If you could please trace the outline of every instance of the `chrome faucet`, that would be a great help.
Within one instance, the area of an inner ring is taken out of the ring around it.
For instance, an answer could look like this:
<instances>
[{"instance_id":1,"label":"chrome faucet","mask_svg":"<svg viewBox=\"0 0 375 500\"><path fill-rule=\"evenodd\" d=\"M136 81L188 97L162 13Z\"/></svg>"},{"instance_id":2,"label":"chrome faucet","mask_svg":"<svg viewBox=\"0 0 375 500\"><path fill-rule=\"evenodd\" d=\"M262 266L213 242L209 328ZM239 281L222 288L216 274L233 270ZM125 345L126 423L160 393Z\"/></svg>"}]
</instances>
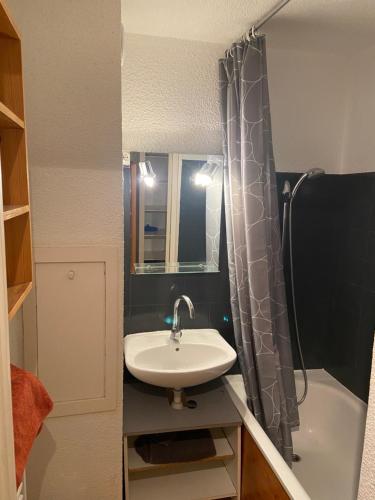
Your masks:
<instances>
[{"instance_id":1,"label":"chrome faucet","mask_svg":"<svg viewBox=\"0 0 375 500\"><path fill-rule=\"evenodd\" d=\"M194 319L195 315L195 311L194 306L190 298L185 295L180 295L176 300L174 304L173 321L170 339L176 342L180 342L181 336L182 336L182 332L180 327L181 321L179 314L179 308L181 301L184 301L188 307L190 319Z\"/></svg>"}]
</instances>

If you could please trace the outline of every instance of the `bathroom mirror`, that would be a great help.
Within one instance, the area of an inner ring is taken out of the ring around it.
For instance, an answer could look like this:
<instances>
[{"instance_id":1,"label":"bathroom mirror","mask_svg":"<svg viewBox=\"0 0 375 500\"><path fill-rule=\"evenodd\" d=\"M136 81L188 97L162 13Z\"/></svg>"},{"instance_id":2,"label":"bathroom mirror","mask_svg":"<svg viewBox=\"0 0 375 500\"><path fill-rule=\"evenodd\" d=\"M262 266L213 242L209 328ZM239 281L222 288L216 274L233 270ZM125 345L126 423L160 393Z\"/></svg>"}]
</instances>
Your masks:
<instances>
[{"instance_id":1,"label":"bathroom mirror","mask_svg":"<svg viewBox=\"0 0 375 500\"><path fill-rule=\"evenodd\" d=\"M220 235L223 189L223 158L219 155L198 155L174 153L162 153L134 152L130 155L131 181L131 269L133 273L141 274L213 272L219 272Z\"/></svg>"}]
</instances>

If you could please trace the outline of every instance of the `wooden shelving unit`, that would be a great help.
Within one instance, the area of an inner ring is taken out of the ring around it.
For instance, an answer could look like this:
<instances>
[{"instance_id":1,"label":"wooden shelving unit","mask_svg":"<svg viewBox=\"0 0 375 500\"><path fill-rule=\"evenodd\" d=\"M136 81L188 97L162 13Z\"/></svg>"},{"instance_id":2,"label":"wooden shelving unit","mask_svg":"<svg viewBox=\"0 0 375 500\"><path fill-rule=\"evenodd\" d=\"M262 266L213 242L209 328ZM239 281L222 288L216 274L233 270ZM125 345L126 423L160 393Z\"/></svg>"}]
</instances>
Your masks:
<instances>
[{"instance_id":1,"label":"wooden shelving unit","mask_svg":"<svg viewBox=\"0 0 375 500\"><path fill-rule=\"evenodd\" d=\"M126 495L127 500L143 500L150 497L150 491L153 500L162 500L177 499L181 500L224 499L238 500L240 495L241 437L241 420L221 381L214 381L213 383L188 389L186 398L196 401L196 409L173 410L169 405L166 390L137 383L124 385L124 471ZM177 462L165 464L151 464L144 461L137 452L134 445L136 436L190 430L194 429L210 429L216 452L215 456L187 462Z\"/></svg>"},{"instance_id":2,"label":"wooden shelving unit","mask_svg":"<svg viewBox=\"0 0 375 500\"><path fill-rule=\"evenodd\" d=\"M21 42L20 37L5 7L0 0L0 161L2 185L3 212L8 298L8 315L10 319L15 315L32 287L32 264L31 233L28 176L24 113L21 48Z\"/></svg>"}]
</instances>

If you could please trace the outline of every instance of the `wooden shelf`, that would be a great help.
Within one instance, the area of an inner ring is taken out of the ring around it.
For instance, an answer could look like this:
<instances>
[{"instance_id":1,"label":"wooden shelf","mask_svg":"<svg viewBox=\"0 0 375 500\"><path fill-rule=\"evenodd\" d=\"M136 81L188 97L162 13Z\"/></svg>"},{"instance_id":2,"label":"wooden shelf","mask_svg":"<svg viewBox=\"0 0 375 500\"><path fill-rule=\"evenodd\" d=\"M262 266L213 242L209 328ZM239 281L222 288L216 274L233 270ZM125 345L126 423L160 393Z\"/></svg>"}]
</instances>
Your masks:
<instances>
[{"instance_id":1,"label":"wooden shelf","mask_svg":"<svg viewBox=\"0 0 375 500\"><path fill-rule=\"evenodd\" d=\"M4 221L14 218L29 212L29 205L5 205L3 209L3 217Z\"/></svg>"},{"instance_id":2,"label":"wooden shelf","mask_svg":"<svg viewBox=\"0 0 375 500\"><path fill-rule=\"evenodd\" d=\"M146 239L165 239L166 237L166 233L162 231L157 231L153 232L149 231L151 232L145 232L144 237Z\"/></svg>"},{"instance_id":3,"label":"wooden shelf","mask_svg":"<svg viewBox=\"0 0 375 500\"><path fill-rule=\"evenodd\" d=\"M20 118L6 106L0 101L0 129L24 129L24 121Z\"/></svg>"},{"instance_id":4,"label":"wooden shelf","mask_svg":"<svg viewBox=\"0 0 375 500\"><path fill-rule=\"evenodd\" d=\"M205 466L189 465L182 470L174 471L159 471L158 476L153 476L150 471L140 474L140 477L130 479L129 483L130 497L131 500L144 500L152 497L153 500L177 499L180 500L197 500L205 499L210 500L236 497L237 493L226 468L222 461Z\"/></svg>"},{"instance_id":5,"label":"wooden shelf","mask_svg":"<svg viewBox=\"0 0 375 500\"><path fill-rule=\"evenodd\" d=\"M13 317L21 306L23 302L32 288L32 283L30 282L20 284L8 287L8 317L10 321Z\"/></svg>"},{"instance_id":6,"label":"wooden shelf","mask_svg":"<svg viewBox=\"0 0 375 500\"><path fill-rule=\"evenodd\" d=\"M21 307L32 286L31 217L29 203L28 174L24 114L21 43L18 32L2 0L0 0L0 146L0 166L1 172L5 251L8 298L8 316L10 320Z\"/></svg>"},{"instance_id":7,"label":"wooden shelf","mask_svg":"<svg viewBox=\"0 0 375 500\"><path fill-rule=\"evenodd\" d=\"M8 11L5 6L1 3L0 4L0 35L4 35L7 37L18 39L20 38L17 30L12 20Z\"/></svg>"},{"instance_id":8,"label":"wooden shelf","mask_svg":"<svg viewBox=\"0 0 375 500\"><path fill-rule=\"evenodd\" d=\"M221 429L211 429L210 431L213 439L216 451L216 455L215 456L195 461L161 464L153 464L145 462L137 452L134 446L135 437L130 438L128 445L129 446L128 453L128 465L129 473L133 473L142 472L150 469L154 470L171 468L176 467L181 467L188 464L197 463L203 463L219 461L232 457L234 453L224 433Z\"/></svg>"}]
</instances>

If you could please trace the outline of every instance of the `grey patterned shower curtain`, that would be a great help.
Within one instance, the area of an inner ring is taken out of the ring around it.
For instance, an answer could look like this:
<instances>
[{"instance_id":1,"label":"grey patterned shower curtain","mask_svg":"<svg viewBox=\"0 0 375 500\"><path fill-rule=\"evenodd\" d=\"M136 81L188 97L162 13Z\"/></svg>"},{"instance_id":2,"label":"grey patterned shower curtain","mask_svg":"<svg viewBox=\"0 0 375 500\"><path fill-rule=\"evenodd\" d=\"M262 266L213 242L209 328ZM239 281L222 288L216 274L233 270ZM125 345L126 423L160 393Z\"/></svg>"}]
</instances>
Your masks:
<instances>
[{"instance_id":1,"label":"grey patterned shower curtain","mask_svg":"<svg viewBox=\"0 0 375 500\"><path fill-rule=\"evenodd\" d=\"M299 425L298 411L291 348L280 240L280 232L271 129L266 60L265 37L257 37L248 42L235 43L219 63L224 160L225 205L232 316L239 360L246 390L249 407L285 460L291 465L292 447L291 429Z\"/></svg>"}]
</instances>

